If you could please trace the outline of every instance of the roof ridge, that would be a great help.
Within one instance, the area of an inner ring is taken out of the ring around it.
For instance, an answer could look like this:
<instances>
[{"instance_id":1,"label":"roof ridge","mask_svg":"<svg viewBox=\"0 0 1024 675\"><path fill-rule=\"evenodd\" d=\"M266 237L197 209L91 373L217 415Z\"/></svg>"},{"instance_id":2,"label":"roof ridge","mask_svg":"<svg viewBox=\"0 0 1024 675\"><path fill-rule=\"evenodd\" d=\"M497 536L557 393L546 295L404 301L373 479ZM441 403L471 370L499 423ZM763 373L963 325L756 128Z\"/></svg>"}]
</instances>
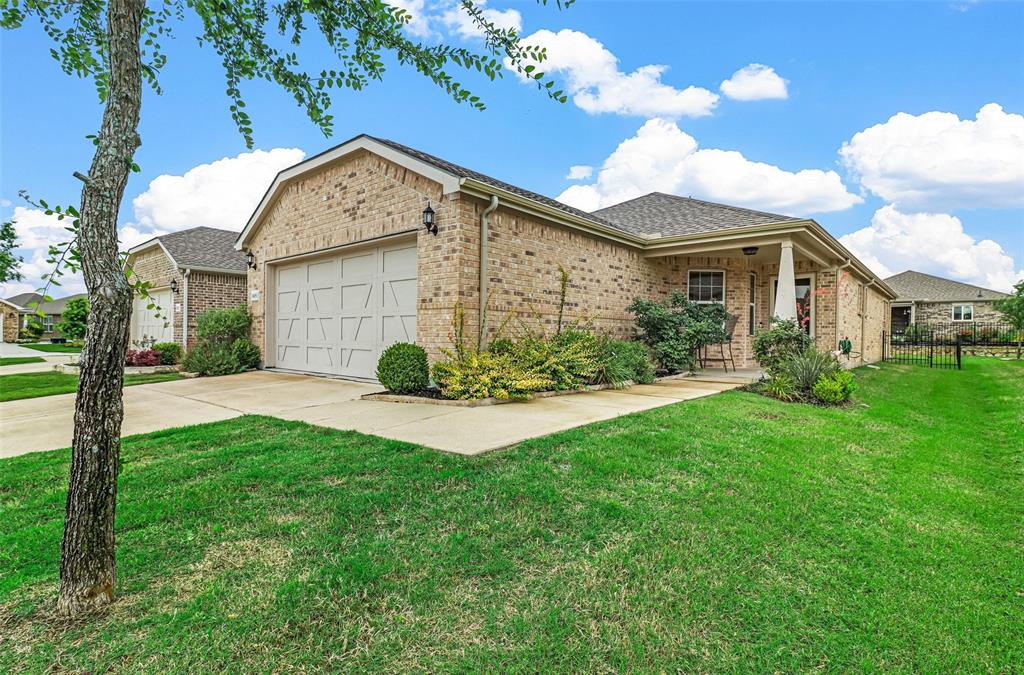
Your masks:
<instances>
[{"instance_id":1,"label":"roof ridge","mask_svg":"<svg viewBox=\"0 0 1024 675\"><path fill-rule=\"evenodd\" d=\"M655 191L648 194L656 194L675 199L692 201L717 207L775 217L780 217L789 220L799 220L797 217L740 206L719 202L715 202L690 196L682 197L684 196L659 191Z\"/></svg>"}]
</instances>

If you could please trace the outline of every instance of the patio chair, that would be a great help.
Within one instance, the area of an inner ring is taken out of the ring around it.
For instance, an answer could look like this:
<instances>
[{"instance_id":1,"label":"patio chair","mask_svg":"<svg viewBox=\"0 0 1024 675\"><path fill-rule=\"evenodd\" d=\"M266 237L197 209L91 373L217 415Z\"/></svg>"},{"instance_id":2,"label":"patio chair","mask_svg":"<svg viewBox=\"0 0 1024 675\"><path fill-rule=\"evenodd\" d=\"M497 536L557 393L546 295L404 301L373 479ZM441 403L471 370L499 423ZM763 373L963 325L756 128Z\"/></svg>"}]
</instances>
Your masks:
<instances>
[{"instance_id":1,"label":"patio chair","mask_svg":"<svg viewBox=\"0 0 1024 675\"><path fill-rule=\"evenodd\" d=\"M725 323L725 341L704 346L704 354L701 358L701 364L702 368L706 368L709 362L721 362L727 374L730 363L735 373L737 369L735 364L731 348L731 342L738 320L738 316L729 316ZM709 349L717 347L720 353L718 357L714 357L709 354Z\"/></svg>"}]
</instances>

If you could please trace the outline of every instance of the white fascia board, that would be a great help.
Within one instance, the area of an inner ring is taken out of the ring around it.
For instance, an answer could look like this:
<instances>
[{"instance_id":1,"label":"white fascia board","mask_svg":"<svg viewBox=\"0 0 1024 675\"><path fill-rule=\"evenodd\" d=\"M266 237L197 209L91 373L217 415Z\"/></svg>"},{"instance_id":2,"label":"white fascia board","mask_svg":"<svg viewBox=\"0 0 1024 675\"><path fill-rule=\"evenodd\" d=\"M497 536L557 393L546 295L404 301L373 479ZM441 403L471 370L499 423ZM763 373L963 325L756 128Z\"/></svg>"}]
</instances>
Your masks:
<instances>
[{"instance_id":1,"label":"white fascia board","mask_svg":"<svg viewBox=\"0 0 1024 675\"><path fill-rule=\"evenodd\" d=\"M449 194L460 191L460 176L440 169L430 164L366 136L359 136L351 140L301 162L278 173L236 240L235 250L243 250L248 238L278 194L283 185L294 179L338 160L356 151L366 150L441 184L443 194Z\"/></svg>"}]
</instances>

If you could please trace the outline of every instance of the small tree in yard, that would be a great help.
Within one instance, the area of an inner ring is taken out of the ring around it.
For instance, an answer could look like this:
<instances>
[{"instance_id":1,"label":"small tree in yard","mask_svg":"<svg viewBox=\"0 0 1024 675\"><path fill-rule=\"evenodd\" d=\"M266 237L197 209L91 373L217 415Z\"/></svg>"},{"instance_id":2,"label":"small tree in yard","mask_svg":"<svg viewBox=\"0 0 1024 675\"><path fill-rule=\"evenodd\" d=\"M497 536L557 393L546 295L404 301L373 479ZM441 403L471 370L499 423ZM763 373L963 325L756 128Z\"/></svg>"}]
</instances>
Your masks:
<instances>
[{"instance_id":1,"label":"small tree in yard","mask_svg":"<svg viewBox=\"0 0 1024 675\"><path fill-rule=\"evenodd\" d=\"M1017 343L1016 358L1020 360L1022 351L1022 342L1024 342L1024 280L1019 280L1014 287L1014 293L1008 297L996 300L993 304L994 308L1002 314L1015 330Z\"/></svg>"},{"instance_id":2,"label":"small tree in yard","mask_svg":"<svg viewBox=\"0 0 1024 675\"><path fill-rule=\"evenodd\" d=\"M56 327L63 337L74 340L80 340L85 337L89 312L89 304L87 298L76 298L68 301L62 314L62 320Z\"/></svg>"},{"instance_id":3,"label":"small tree in yard","mask_svg":"<svg viewBox=\"0 0 1024 675\"><path fill-rule=\"evenodd\" d=\"M0 283L12 281L18 281L24 278L19 268L24 259L12 253L17 244L16 230L11 222L5 222L0 225Z\"/></svg>"},{"instance_id":4,"label":"small tree in yard","mask_svg":"<svg viewBox=\"0 0 1024 675\"><path fill-rule=\"evenodd\" d=\"M74 173L83 184L80 208L40 205L48 213L74 218L69 243L55 260L81 268L90 301L87 338L81 357L57 608L66 617L111 602L115 578L114 525L122 416L123 362L128 344L128 324L133 293L147 289L130 281L118 249L117 216L130 172L139 170L132 159L141 142L138 132L144 80L159 94L158 77L167 60L160 43L170 36L172 23L192 12L199 20L198 44L212 48L221 57L231 117L249 148L253 145L253 128L240 87L245 80L264 80L282 87L326 136L332 132L331 89L361 89L385 74L384 54L392 56L399 65L417 70L455 100L483 110L484 104L447 71L452 67L480 73L492 80L502 75L504 62L535 81L551 98L564 102L566 96L534 65L544 60L544 50L521 43L520 35L512 28L498 28L483 15L482 0L461 0L459 8L469 16L484 39L478 52L445 44L426 44L410 41L403 29L411 18L406 11L377 0L229 0L95 0L71 2L0 0L0 27L14 29L35 18L55 44L51 52L66 74L92 78L104 107L99 131L91 137L96 150L88 174ZM295 47L301 44L312 26L333 52L333 62L311 73L300 67ZM549 0L562 8L573 0ZM283 39L269 39L275 29Z\"/></svg>"}]
</instances>

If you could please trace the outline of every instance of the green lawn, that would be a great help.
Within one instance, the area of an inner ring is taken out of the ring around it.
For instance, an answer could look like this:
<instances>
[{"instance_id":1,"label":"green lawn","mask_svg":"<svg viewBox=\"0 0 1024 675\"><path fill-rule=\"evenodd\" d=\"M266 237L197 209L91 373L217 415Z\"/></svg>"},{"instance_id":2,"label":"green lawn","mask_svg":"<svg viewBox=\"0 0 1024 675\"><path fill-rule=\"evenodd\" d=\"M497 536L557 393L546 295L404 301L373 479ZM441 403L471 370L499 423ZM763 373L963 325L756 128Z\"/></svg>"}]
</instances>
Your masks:
<instances>
[{"instance_id":1,"label":"green lawn","mask_svg":"<svg viewBox=\"0 0 1024 675\"><path fill-rule=\"evenodd\" d=\"M75 392L78 384L78 375L54 372L37 372L7 375L0 375L0 402L62 394ZM154 383L180 379L179 373L157 373L145 375L127 375L124 379L125 386Z\"/></svg>"},{"instance_id":2,"label":"green lawn","mask_svg":"<svg viewBox=\"0 0 1024 675\"><path fill-rule=\"evenodd\" d=\"M26 343L19 346L43 352L56 353L80 353L82 349L82 345L66 344L44 343Z\"/></svg>"},{"instance_id":3,"label":"green lawn","mask_svg":"<svg viewBox=\"0 0 1024 675\"><path fill-rule=\"evenodd\" d=\"M18 365L44 362L46 360L42 357L0 357L0 366Z\"/></svg>"},{"instance_id":4,"label":"green lawn","mask_svg":"<svg viewBox=\"0 0 1024 675\"><path fill-rule=\"evenodd\" d=\"M473 459L357 434L255 416L135 437L125 442L118 512L118 602L93 618L68 625L52 617L67 470L66 450L0 461L0 671L293 671L810 671L1021 672L1024 668L1024 366L970 359L961 373L906 366L859 370L857 404L842 410L783 403L735 391L607 421Z\"/></svg>"}]
</instances>

